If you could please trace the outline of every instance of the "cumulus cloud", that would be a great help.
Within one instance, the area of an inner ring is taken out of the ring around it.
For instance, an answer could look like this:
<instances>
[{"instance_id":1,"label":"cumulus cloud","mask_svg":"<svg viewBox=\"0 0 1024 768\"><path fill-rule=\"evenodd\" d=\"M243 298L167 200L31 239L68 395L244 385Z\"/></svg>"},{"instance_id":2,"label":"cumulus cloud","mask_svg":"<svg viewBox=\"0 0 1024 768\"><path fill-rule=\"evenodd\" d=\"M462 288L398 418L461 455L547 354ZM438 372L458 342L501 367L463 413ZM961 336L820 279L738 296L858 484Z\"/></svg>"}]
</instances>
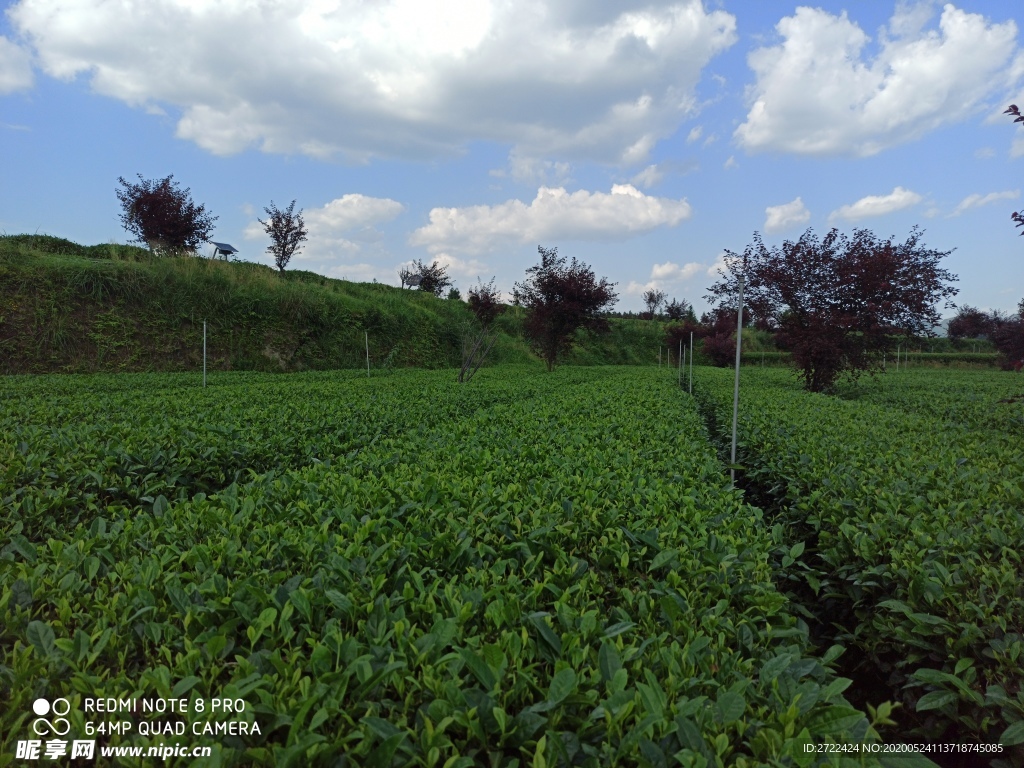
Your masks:
<instances>
[{"instance_id":1,"label":"cumulus cloud","mask_svg":"<svg viewBox=\"0 0 1024 768\"><path fill-rule=\"evenodd\" d=\"M436 262L447 269L447 275L456 280L460 280L465 284L475 284L478 278L485 282L489 279L488 275L491 268L483 262L473 258L461 259L445 252L441 252L432 255L430 262ZM409 260L400 265L406 267L412 267L415 260Z\"/></svg>"},{"instance_id":2,"label":"cumulus cloud","mask_svg":"<svg viewBox=\"0 0 1024 768\"><path fill-rule=\"evenodd\" d=\"M995 192L986 195L972 194L963 199L949 216L952 217L958 216L969 210L987 205L1000 200L1013 199L1019 198L1020 194L1020 190L1011 190L1013 191Z\"/></svg>"},{"instance_id":3,"label":"cumulus cloud","mask_svg":"<svg viewBox=\"0 0 1024 768\"><path fill-rule=\"evenodd\" d=\"M971 14L946 3L936 29L926 29L929 12L927 5L900 4L887 29L881 30L878 54L870 60L862 54L870 38L843 12L839 17L820 9L802 6L775 26L784 42L752 51L747 60L757 79L747 92L751 106L744 123L735 130L735 139L749 151L770 150L803 154L845 154L868 157L884 149L917 138L940 125L960 120L972 112L991 91L1011 78L1017 31L1014 21L989 24L981 14Z\"/></svg>"},{"instance_id":4,"label":"cumulus cloud","mask_svg":"<svg viewBox=\"0 0 1024 768\"><path fill-rule=\"evenodd\" d=\"M30 56L29 52L4 36L0 36L0 95L7 94L31 88L33 84L33 75Z\"/></svg>"},{"instance_id":5,"label":"cumulus cloud","mask_svg":"<svg viewBox=\"0 0 1024 768\"><path fill-rule=\"evenodd\" d=\"M404 210L404 205L392 199L371 197L360 194L346 194L320 207L303 211L303 217L309 237L294 259L301 261L319 261L350 257L361 250L360 241L365 242L379 239L380 235L374 225L392 220ZM247 240L268 240L263 225L256 221L251 221L242 232Z\"/></svg>"},{"instance_id":6,"label":"cumulus cloud","mask_svg":"<svg viewBox=\"0 0 1024 768\"><path fill-rule=\"evenodd\" d=\"M882 215L907 208L921 202L923 196L898 186L890 194L879 196L866 196L849 205L845 205L834 211L829 216L829 220L843 219L851 222Z\"/></svg>"},{"instance_id":7,"label":"cumulus cloud","mask_svg":"<svg viewBox=\"0 0 1024 768\"><path fill-rule=\"evenodd\" d=\"M477 254L485 252L502 242L532 243L557 239L602 240L613 238L624 238L663 226L673 226L691 217L691 207L685 199L678 200L648 196L629 184L617 185L608 193L580 190L570 193L563 188L541 187L530 205L515 199L493 206L481 205L458 208L434 208L429 212L430 223L414 231L408 242L413 245L426 247L431 253L450 252Z\"/></svg>"},{"instance_id":8,"label":"cumulus cloud","mask_svg":"<svg viewBox=\"0 0 1024 768\"><path fill-rule=\"evenodd\" d=\"M391 220L400 214L405 209L402 204L392 199L371 197L360 194L345 194L340 198L334 199L322 207L310 210L304 213L304 219L311 231L315 229L320 232L342 232L370 226Z\"/></svg>"},{"instance_id":9,"label":"cumulus cloud","mask_svg":"<svg viewBox=\"0 0 1024 768\"><path fill-rule=\"evenodd\" d=\"M791 202L776 206L770 206L766 208L766 218L764 228L766 233L774 234L785 230L794 225L803 224L809 221L811 217L810 212L803 203L799 196Z\"/></svg>"},{"instance_id":10,"label":"cumulus cloud","mask_svg":"<svg viewBox=\"0 0 1024 768\"><path fill-rule=\"evenodd\" d=\"M733 169L738 167L738 162L736 161L734 156L730 156L723 165L724 170L728 170Z\"/></svg>"},{"instance_id":11,"label":"cumulus cloud","mask_svg":"<svg viewBox=\"0 0 1024 768\"><path fill-rule=\"evenodd\" d=\"M448 155L477 140L512 143L528 157L574 156L611 162L641 163L655 142L672 134L696 108L694 89L706 64L736 41L735 16L720 10L706 10L701 0L670 0L641 4L568 3L542 0L526 4L512 0L265 0L150 0L134 3L99 0L17 0L7 12L14 28L32 43L40 68L55 78L87 77L94 91L138 107L156 104L180 111L177 135L219 155L250 149L361 161L377 156L424 158Z\"/></svg>"},{"instance_id":12,"label":"cumulus cloud","mask_svg":"<svg viewBox=\"0 0 1024 768\"><path fill-rule=\"evenodd\" d=\"M670 289L700 273L705 269L706 265L695 262L690 262L682 265L669 261L652 266L649 280L644 283L636 281L630 281L627 285L624 292L628 295L640 295L649 290L659 290Z\"/></svg>"},{"instance_id":13,"label":"cumulus cloud","mask_svg":"<svg viewBox=\"0 0 1024 768\"><path fill-rule=\"evenodd\" d=\"M692 128L688 134L686 141L688 143L692 143L700 139L703 131L702 126L697 126Z\"/></svg>"}]
</instances>

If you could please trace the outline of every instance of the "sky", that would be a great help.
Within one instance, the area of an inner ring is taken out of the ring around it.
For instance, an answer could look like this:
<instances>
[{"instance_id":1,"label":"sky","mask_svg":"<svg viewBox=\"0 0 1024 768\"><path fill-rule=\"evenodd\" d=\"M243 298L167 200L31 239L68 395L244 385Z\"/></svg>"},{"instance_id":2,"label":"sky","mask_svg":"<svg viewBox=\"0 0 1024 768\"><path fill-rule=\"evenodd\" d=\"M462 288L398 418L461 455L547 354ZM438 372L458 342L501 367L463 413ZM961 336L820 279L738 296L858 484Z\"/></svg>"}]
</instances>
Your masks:
<instances>
[{"instance_id":1,"label":"sky","mask_svg":"<svg viewBox=\"0 0 1024 768\"><path fill-rule=\"evenodd\" d=\"M441 261L462 291L493 278L505 297L538 259L539 244L586 263L617 286L619 311L640 311L643 291L654 288L703 310L725 250L741 252L758 231L771 246L804 233L862 228L903 241L918 224L926 247L953 252L941 265L959 277L957 303L1012 312L1024 295L1024 240L1009 217L1023 207L1024 127L1002 113L1010 103L1024 104L1024 59L1017 1L965 0L960 3L824 2L806 6L772 0L687 2L616 0L17 0L0 8L0 232L52 234L86 244L129 241L119 219L118 180L173 178L217 218L212 240L232 244L246 260L272 264L260 219L271 204L301 208L310 237L289 266L349 280L399 284L398 269L414 260Z\"/></svg>"}]
</instances>

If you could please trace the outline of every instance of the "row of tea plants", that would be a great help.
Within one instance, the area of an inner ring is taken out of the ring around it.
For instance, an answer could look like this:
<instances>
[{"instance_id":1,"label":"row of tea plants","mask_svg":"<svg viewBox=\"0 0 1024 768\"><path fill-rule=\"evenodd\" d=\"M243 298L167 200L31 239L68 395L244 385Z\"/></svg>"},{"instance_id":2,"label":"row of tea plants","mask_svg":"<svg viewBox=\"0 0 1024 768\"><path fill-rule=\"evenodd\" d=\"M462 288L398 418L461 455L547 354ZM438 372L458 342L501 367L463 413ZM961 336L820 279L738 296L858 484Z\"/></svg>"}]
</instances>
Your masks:
<instances>
[{"instance_id":1,"label":"row of tea plants","mask_svg":"<svg viewBox=\"0 0 1024 768\"><path fill-rule=\"evenodd\" d=\"M861 712L843 697L851 682L833 671L842 647L817 650L773 582L770 555L782 539L726 480L693 402L654 369L563 370L535 379L498 368L482 372L469 395L443 374L403 374L389 380L393 399L356 382L277 391L302 445L288 455L318 459L250 474L218 490L97 508L74 527L53 526L44 539L6 512L0 586L1 755L26 731L34 697L62 695L72 701L71 725L81 732L83 697L238 697L248 703L242 718L260 725L260 735L224 739L207 764L418 766L712 766L880 764L865 752L818 753L815 745L877 743L890 705ZM320 390L359 403L367 425L333 457L311 447L321 437L297 422ZM172 389L153 401L201 424L213 412L216 393L188 394ZM93 419L129 424L124 436L139 436L121 394L112 391ZM92 492L86 485L66 485L62 494L32 496L39 517L51 499L67 520L68 497ZM399 402L410 416L403 429L381 430L373 422L390 423ZM150 745L162 739L113 735L108 741ZM222 406L238 407L242 391L225 391ZM71 430L86 417L69 407L66 425ZM900 766L933 765L922 757L902 757ZM4 504L23 503L5 486ZM53 445L32 444L27 453L55 450Z\"/></svg>"},{"instance_id":2,"label":"row of tea plants","mask_svg":"<svg viewBox=\"0 0 1024 768\"><path fill-rule=\"evenodd\" d=\"M764 497L776 523L811 543L800 563L787 562L783 578L804 582L822 607L836 602L854 614L845 622L846 638L902 689L904 702L918 717L920 733L930 738L1018 745L1003 764L1024 764L1024 631L1024 452L1019 433L991 421L989 410L1004 405L1009 419L1020 410L1006 395L1016 383L997 373L944 374L900 374L861 384L863 398L849 400L801 391L784 371L743 370L737 458L745 486ZM702 368L694 391L724 445L732 429L733 373Z\"/></svg>"}]
</instances>

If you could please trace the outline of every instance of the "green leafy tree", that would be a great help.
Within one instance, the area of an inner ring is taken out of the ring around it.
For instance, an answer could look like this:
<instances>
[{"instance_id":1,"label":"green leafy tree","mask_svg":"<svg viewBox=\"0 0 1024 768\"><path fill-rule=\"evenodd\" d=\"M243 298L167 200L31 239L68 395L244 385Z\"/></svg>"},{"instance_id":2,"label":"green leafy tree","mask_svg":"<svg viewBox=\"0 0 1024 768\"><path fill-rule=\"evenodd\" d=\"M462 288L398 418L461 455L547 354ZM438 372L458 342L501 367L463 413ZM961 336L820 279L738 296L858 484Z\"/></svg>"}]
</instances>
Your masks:
<instances>
[{"instance_id":1,"label":"green leafy tree","mask_svg":"<svg viewBox=\"0 0 1024 768\"><path fill-rule=\"evenodd\" d=\"M428 291L439 297L443 294L446 288L452 286L452 281L447 272L448 268L436 260L427 265L420 260L415 260L410 268L403 268L399 273L404 285L409 285L413 287L417 287L422 291Z\"/></svg>"},{"instance_id":2,"label":"green leafy tree","mask_svg":"<svg viewBox=\"0 0 1024 768\"><path fill-rule=\"evenodd\" d=\"M696 323L696 317L692 305L686 300L672 299L666 306L666 313L670 320L677 321L689 321Z\"/></svg>"},{"instance_id":3,"label":"green leafy tree","mask_svg":"<svg viewBox=\"0 0 1024 768\"><path fill-rule=\"evenodd\" d=\"M643 294L642 298L647 309L646 312L649 319L653 319L656 315L659 309L664 303L666 299L666 295L662 290L650 289Z\"/></svg>"}]
</instances>

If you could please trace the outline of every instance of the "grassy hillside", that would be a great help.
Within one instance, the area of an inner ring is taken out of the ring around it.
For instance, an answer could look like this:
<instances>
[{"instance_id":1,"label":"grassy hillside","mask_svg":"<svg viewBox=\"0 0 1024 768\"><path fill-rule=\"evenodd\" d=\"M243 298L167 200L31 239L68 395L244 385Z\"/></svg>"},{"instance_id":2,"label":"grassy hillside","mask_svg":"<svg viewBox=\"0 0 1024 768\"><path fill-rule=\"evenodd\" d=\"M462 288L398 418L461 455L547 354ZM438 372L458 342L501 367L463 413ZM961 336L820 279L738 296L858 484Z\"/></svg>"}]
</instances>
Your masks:
<instances>
[{"instance_id":1,"label":"grassy hillside","mask_svg":"<svg viewBox=\"0 0 1024 768\"><path fill-rule=\"evenodd\" d=\"M464 339L472 330L472 316L464 303L381 284L354 283L291 269L282 276L269 267L245 262L223 262L200 258L160 258L134 246L112 245L83 246L59 237L21 235L0 237L0 373L197 370L202 364L203 320L207 322L207 357L210 370L295 370L363 367L366 353L364 332L368 337L371 366L375 369L412 366L431 368L458 366ZM612 334L597 340L581 335L579 347L567 362L577 364L651 364L657 361L661 324L635 320L615 320ZM514 309L499 319L500 338L491 354L490 363L523 363L535 360L521 337L521 312Z\"/></svg>"}]
</instances>

